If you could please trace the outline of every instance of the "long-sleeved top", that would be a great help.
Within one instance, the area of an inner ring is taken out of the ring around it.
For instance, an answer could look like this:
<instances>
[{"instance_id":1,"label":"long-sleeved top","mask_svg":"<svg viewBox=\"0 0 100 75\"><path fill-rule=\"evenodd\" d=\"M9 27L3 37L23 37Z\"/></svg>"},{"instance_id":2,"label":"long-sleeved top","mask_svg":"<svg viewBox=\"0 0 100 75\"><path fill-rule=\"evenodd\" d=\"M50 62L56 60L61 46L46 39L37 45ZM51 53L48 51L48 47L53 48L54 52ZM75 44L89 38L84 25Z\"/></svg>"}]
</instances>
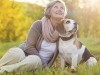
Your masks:
<instances>
[{"instance_id":1,"label":"long-sleeved top","mask_svg":"<svg viewBox=\"0 0 100 75\"><path fill-rule=\"evenodd\" d=\"M55 60L59 52L58 51L58 41L56 41L57 48L56 49L52 57L48 63L44 63L43 59L41 58L39 54L39 49L40 51L42 40L43 42L42 29L42 22L39 20L38 20L34 22L30 29L27 37L26 44L24 51L26 55L34 55L32 54L39 56L40 57L42 62L44 67L44 65L45 65L49 67L51 67Z\"/></svg>"}]
</instances>

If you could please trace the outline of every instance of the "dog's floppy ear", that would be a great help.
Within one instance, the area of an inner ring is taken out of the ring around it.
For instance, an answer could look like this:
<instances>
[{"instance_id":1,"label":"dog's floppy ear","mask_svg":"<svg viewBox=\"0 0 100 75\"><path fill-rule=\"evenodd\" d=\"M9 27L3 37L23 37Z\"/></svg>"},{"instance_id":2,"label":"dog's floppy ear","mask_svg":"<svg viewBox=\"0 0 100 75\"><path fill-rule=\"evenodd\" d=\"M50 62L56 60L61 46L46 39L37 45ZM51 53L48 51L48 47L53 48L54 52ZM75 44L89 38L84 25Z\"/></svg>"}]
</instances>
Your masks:
<instances>
[{"instance_id":1,"label":"dog's floppy ear","mask_svg":"<svg viewBox=\"0 0 100 75\"><path fill-rule=\"evenodd\" d=\"M56 26L56 30L61 34L65 34L66 32L65 28L64 27L64 20L63 18L61 23L62 24L60 24Z\"/></svg>"}]
</instances>

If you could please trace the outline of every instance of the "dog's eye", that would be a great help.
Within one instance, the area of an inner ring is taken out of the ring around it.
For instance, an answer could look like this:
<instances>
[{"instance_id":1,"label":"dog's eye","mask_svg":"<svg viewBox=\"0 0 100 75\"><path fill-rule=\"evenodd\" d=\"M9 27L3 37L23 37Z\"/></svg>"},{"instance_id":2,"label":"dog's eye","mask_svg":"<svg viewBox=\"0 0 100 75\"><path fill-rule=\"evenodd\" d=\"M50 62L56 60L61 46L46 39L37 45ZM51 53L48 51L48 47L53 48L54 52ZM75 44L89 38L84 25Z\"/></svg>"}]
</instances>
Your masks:
<instances>
[{"instance_id":1,"label":"dog's eye","mask_svg":"<svg viewBox=\"0 0 100 75\"><path fill-rule=\"evenodd\" d=\"M69 24L71 22L69 20L65 23Z\"/></svg>"},{"instance_id":2,"label":"dog's eye","mask_svg":"<svg viewBox=\"0 0 100 75\"><path fill-rule=\"evenodd\" d=\"M73 31L70 31L72 30L68 31L70 33Z\"/></svg>"}]
</instances>

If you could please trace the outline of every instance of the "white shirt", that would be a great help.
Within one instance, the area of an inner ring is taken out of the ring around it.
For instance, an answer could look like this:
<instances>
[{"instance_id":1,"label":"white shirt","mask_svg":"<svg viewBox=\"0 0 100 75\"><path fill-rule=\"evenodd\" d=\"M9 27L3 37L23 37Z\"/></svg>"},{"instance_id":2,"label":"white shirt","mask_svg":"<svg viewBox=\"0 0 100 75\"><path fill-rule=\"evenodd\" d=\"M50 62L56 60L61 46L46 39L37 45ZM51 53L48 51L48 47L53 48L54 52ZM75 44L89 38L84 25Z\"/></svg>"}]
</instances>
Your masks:
<instances>
[{"instance_id":1,"label":"white shirt","mask_svg":"<svg viewBox=\"0 0 100 75\"><path fill-rule=\"evenodd\" d=\"M56 49L56 43L51 43L44 40L43 39L41 46L41 50L40 48L39 53L42 59L47 63L48 63L48 62L52 56L54 52Z\"/></svg>"}]
</instances>

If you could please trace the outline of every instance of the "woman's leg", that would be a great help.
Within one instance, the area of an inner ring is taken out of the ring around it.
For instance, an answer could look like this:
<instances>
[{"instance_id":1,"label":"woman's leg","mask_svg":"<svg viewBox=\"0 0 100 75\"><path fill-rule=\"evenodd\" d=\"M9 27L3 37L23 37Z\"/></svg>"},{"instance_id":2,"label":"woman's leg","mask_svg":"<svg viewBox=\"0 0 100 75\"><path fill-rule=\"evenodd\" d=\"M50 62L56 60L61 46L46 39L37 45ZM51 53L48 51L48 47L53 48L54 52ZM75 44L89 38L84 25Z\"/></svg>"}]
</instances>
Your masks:
<instances>
[{"instance_id":1,"label":"woman's leg","mask_svg":"<svg viewBox=\"0 0 100 75\"><path fill-rule=\"evenodd\" d=\"M33 70L38 68L42 68L42 63L40 58L36 55L30 55L25 58L25 59L18 63L10 65L4 66L3 65L0 69L2 69L0 71L1 73L6 72L20 71L26 71Z\"/></svg>"},{"instance_id":2,"label":"woman's leg","mask_svg":"<svg viewBox=\"0 0 100 75\"><path fill-rule=\"evenodd\" d=\"M0 60L0 67L4 66L5 65L13 64L19 62L25 58L25 54L24 54L23 50L17 47L13 48L12 48L8 50L5 54Z\"/></svg>"}]
</instances>

